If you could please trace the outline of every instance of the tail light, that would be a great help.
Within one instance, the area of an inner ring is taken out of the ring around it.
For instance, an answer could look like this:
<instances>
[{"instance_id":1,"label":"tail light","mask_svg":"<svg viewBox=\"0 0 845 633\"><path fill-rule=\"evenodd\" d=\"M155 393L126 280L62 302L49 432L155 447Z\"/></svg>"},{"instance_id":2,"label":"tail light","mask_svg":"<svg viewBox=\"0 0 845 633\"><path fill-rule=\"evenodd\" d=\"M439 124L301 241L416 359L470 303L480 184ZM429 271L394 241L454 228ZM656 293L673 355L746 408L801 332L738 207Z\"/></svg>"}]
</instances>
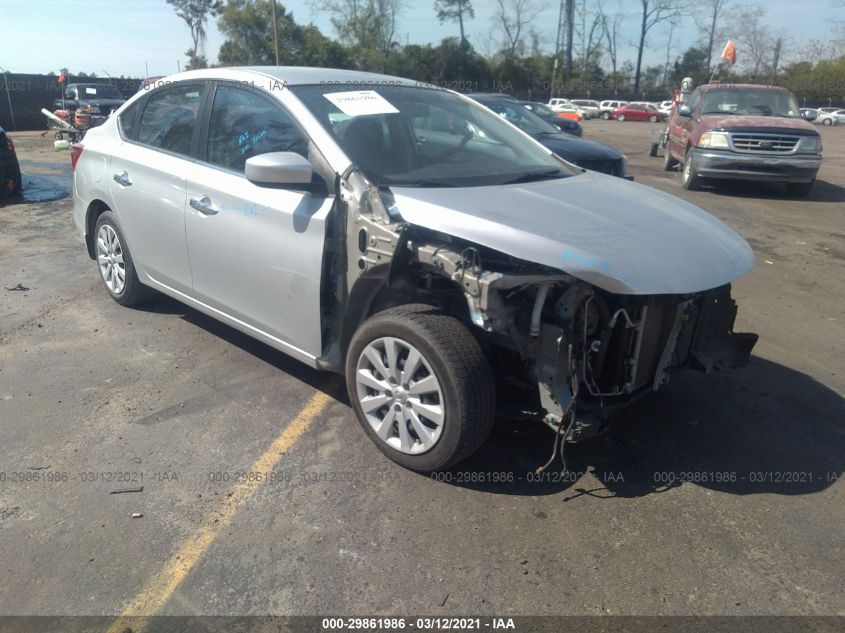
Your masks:
<instances>
[{"instance_id":1,"label":"tail light","mask_svg":"<svg viewBox=\"0 0 845 633\"><path fill-rule=\"evenodd\" d=\"M7 148L10 152L14 153L15 151L15 146L13 141L9 138L7 138Z\"/></svg>"},{"instance_id":2,"label":"tail light","mask_svg":"<svg viewBox=\"0 0 845 633\"><path fill-rule=\"evenodd\" d=\"M75 171L76 166L84 148L83 143L74 143L71 147L71 168Z\"/></svg>"}]
</instances>

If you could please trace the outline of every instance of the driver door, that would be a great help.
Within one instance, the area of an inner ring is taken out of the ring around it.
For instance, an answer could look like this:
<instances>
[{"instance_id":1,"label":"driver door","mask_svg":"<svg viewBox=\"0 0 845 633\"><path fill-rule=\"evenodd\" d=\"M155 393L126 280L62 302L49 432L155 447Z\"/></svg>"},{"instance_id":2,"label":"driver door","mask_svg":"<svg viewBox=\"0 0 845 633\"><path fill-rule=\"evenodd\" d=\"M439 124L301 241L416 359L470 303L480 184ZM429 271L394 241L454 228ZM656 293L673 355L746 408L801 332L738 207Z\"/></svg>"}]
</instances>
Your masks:
<instances>
[{"instance_id":1,"label":"driver door","mask_svg":"<svg viewBox=\"0 0 845 633\"><path fill-rule=\"evenodd\" d=\"M186 237L193 278L193 295L238 327L282 350L304 359L312 359L322 355L320 294L326 218L333 203L332 197L307 190L256 185L245 178L244 168L247 158L268 152L294 151L308 157L310 141L278 101L254 89L220 82L213 97L205 142L199 153L205 159L193 167L187 181Z\"/></svg>"}]
</instances>

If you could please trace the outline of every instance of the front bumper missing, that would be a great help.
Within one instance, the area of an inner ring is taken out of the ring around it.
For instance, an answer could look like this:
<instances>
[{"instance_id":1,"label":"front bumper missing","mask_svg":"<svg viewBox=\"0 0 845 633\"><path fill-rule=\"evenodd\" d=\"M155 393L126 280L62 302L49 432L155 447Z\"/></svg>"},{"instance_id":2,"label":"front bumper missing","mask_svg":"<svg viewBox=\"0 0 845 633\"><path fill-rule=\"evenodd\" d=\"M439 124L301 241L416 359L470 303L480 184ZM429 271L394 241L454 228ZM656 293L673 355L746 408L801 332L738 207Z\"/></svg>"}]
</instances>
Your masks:
<instances>
[{"instance_id":1,"label":"front bumper missing","mask_svg":"<svg viewBox=\"0 0 845 633\"><path fill-rule=\"evenodd\" d=\"M576 342L568 338L560 328L546 324L542 327L536 365L541 405L546 411L544 422L558 433L567 422L567 411L576 399L574 418L568 426L565 439L571 442L582 441L600 434L606 429L610 417L636 400L668 383L671 371L677 368L688 367L709 373L715 369L739 368L748 364L752 350L758 339L757 334L732 332L738 308L730 295L730 286L724 286L695 297L669 303L655 297L642 307L636 320L628 322L620 320L615 327L630 330L633 344L631 355L626 358L627 369L625 382L608 393L595 394L585 383L586 360L579 365L575 348L590 341ZM590 367L591 375L602 374L602 367ZM572 393L572 383L577 383L576 389L581 395ZM572 380L572 373L577 374L577 380Z\"/></svg>"}]
</instances>

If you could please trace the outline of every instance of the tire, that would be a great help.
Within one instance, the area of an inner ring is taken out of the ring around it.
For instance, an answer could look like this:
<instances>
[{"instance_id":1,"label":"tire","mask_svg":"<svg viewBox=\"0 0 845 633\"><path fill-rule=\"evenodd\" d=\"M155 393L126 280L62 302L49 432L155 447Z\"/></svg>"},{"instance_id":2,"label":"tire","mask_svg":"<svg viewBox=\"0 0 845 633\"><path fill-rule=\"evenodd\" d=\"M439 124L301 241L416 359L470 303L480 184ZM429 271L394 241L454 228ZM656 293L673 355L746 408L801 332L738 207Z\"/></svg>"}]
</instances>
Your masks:
<instances>
[{"instance_id":1,"label":"tire","mask_svg":"<svg viewBox=\"0 0 845 633\"><path fill-rule=\"evenodd\" d=\"M658 121L658 117L655 115L651 115L650 117L649 115L649 120L651 123L655 123Z\"/></svg>"},{"instance_id":2,"label":"tire","mask_svg":"<svg viewBox=\"0 0 845 633\"><path fill-rule=\"evenodd\" d=\"M446 315L434 307L421 304L410 304L386 310L367 319L352 337L346 359L346 382L352 408L365 432L386 456L403 467L422 473L445 469L463 460L477 450L489 435L494 417L495 401L492 373L479 345L468 329L456 318ZM413 351L421 357L411 376L403 376ZM413 393L424 382L426 391ZM394 346L394 354L390 355L387 346ZM395 375L391 371L391 363L397 370ZM421 433L416 421L424 425ZM383 365L380 370L373 357Z\"/></svg>"},{"instance_id":3,"label":"tire","mask_svg":"<svg viewBox=\"0 0 845 633\"><path fill-rule=\"evenodd\" d=\"M824 119L823 119L822 123L826 126L831 126L833 123L832 119L828 118Z\"/></svg>"},{"instance_id":4,"label":"tire","mask_svg":"<svg viewBox=\"0 0 845 633\"><path fill-rule=\"evenodd\" d=\"M98 218L94 233L95 261L106 291L116 302L124 306L136 305L147 301L155 294L153 290L140 284L133 261L120 226L112 211L104 211ZM121 272L123 284L120 285Z\"/></svg>"},{"instance_id":5,"label":"tire","mask_svg":"<svg viewBox=\"0 0 845 633\"><path fill-rule=\"evenodd\" d=\"M656 157L658 156L658 152L659 144L655 143L650 144L649 155L651 157Z\"/></svg>"},{"instance_id":6,"label":"tire","mask_svg":"<svg viewBox=\"0 0 845 633\"><path fill-rule=\"evenodd\" d=\"M623 114L619 114L615 117L618 121L623 122L626 120L626 116Z\"/></svg>"},{"instance_id":7,"label":"tire","mask_svg":"<svg viewBox=\"0 0 845 633\"><path fill-rule=\"evenodd\" d=\"M663 169L667 172L674 171L677 169L678 161L672 156L668 144L664 149L664 156Z\"/></svg>"},{"instance_id":8,"label":"tire","mask_svg":"<svg viewBox=\"0 0 845 633\"><path fill-rule=\"evenodd\" d=\"M787 194L794 197L807 197L811 192L815 182L815 180L807 183L785 183Z\"/></svg>"},{"instance_id":9,"label":"tire","mask_svg":"<svg viewBox=\"0 0 845 633\"><path fill-rule=\"evenodd\" d=\"M601 118L604 120L608 120L612 117L611 116L609 112L604 112L601 114Z\"/></svg>"},{"instance_id":10,"label":"tire","mask_svg":"<svg viewBox=\"0 0 845 633\"><path fill-rule=\"evenodd\" d=\"M684 161L682 175L682 184L685 190L695 191L700 189L703 183L703 179L696 174L696 163L694 153L688 148Z\"/></svg>"}]
</instances>

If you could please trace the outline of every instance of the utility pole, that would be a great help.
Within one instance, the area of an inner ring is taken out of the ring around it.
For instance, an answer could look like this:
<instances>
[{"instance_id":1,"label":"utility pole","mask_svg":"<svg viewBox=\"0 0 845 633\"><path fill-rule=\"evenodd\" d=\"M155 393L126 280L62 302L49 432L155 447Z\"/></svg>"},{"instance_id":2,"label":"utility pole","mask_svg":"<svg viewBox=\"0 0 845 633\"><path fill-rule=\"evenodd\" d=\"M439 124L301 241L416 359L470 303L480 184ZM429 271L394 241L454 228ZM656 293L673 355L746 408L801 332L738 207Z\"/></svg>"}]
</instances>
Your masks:
<instances>
[{"instance_id":1,"label":"utility pole","mask_svg":"<svg viewBox=\"0 0 845 633\"><path fill-rule=\"evenodd\" d=\"M771 78L770 85L776 85L777 76L779 61L780 54L782 43L782 38L778 38L775 46L774 53L774 58Z\"/></svg>"},{"instance_id":2,"label":"utility pole","mask_svg":"<svg viewBox=\"0 0 845 633\"><path fill-rule=\"evenodd\" d=\"M274 38L275 60L275 65L279 67L279 58L278 35L277 27L276 6L276 0L271 0L272 12L273 32Z\"/></svg>"},{"instance_id":3,"label":"utility pole","mask_svg":"<svg viewBox=\"0 0 845 633\"><path fill-rule=\"evenodd\" d=\"M4 75L5 85L5 89L7 96L8 103L10 112L10 116L12 127L12 131L16 131L14 119L13 111L8 83L7 70L4 68L0 67Z\"/></svg>"},{"instance_id":4,"label":"utility pole","mask_svg":"<svg viewBox=\"0 0 845 633\"><path fill-rule=\"evenodd\" d=\"M573 35L574 35L574 20L575 0L566 0L566 56L565 60L567 77L571 77L572 71Z\"/></svg>"},{"instance_id":5,"label":"utility pole","mask_svg":"<svg viewBox=\"0 0 845 633\"><path fill-rule=\"evenodd\" d=\"M557 78L557 73L561 51L561 44L564 25L564 12L565 0L560 0L559 14L557 28L552 75L550 91L550 98L554 98Z\"/></svg>"}]
</instances>

